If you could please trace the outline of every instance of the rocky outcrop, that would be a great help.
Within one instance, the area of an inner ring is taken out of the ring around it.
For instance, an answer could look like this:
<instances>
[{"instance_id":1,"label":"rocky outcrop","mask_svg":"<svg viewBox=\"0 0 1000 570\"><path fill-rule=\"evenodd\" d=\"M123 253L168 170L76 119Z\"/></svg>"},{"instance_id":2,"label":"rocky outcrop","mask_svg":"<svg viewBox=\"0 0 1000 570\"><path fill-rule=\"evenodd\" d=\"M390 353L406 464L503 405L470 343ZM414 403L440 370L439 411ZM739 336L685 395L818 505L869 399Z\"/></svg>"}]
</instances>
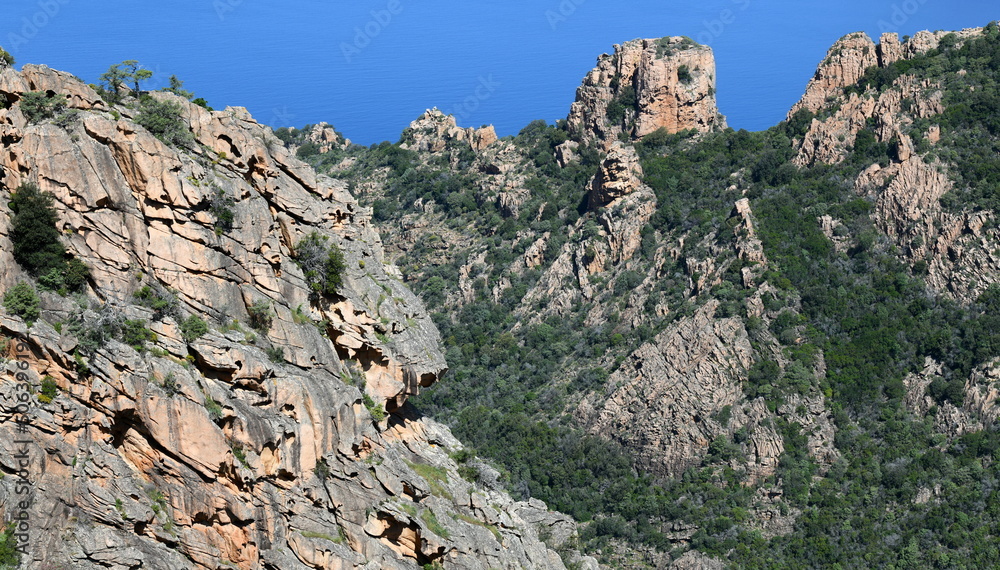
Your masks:
<instances>
[{"instance_id":1,"label":"rocky outcrop","mask_svg":"<svg viewBox=\"0 0 1000 570\"><path fill-rule=\"evenodd\" d=\"M813 119L808 131L798 143L799 153L795 160L797 165L830 164L840 162L854 146L857 134L864 129L870 129L878 142L893 144L901 161L913 155L914 144L908 133L914 118L929 118L944 111L941 86L928 80L917 80L913 75L904 75L897 79L892 87L881 92L875 91L846 93L844 89L856 85L870 67L886 67L900 60L912 57L937 47L940 39L951 32L920 32L901 44L897 34L883 34L877 46L866 34L858 32L844 37L833 46L809 83L803 96L789 111L789 120L800 110L822 115ZM959 41L982 34L982 27L954 32ZM921 133L931 139L939 132L935 128L933 132Z\"/></svg>"},{"instance_id":2,"label":"rocky outcrop","mask_svg":"<svg viewBox=\"0 0 1000 570\"><path fill-rule=\"evenodd\" d=\"M590 209L595 210L635 191L641 187L643 173L638 156L634 148L618 142L612 146L591 183L588 195L588 204Z\"/></svg>"},{"instance_id":3,"label":"rocky outcrop","mask_svg":"<svg viewBox=\"0 0 1000 570\"><path fill-rule=\"evenodd\" d=\"M725 128L725 119L719 114L715 98L715 64L711 49L682 37L635 40L614 46L614 54L599 56L597 66L585 77L572 105L567 124L570 133L588 143L598 141L607 148L623 134L630 140L637 140L661 128L673 133L689 129L705 132Z\"/></svg>"},{"instance_id":4,"label":"rocky outcrop","mask_svg":"<svg viewBox=\"0 0 1000 570\"><path fill-rule=\"evenodd\" d=\"M997 400L1000 396L1000 361L995 360L976 367L964 382L961 405L957 405L951 401L936 401L929 390L933 382L943 380L944 366L929 357L925 361L924 369L917 373L911 373L904 380L905 391L904 403L911 412L924 417L934 408L937 410L934 418L935 429L939 432L953 438L983 430L995 425L1000 416L1000 405Z\"/></svg>"},{"instance_id":5,"label":"rocky outcrop","mask_svg":"<svg viewBox=\"0 0 1000 570\"><path fill-rule=\"evenodd\" d=\"M897 33L885 33L880 38L880 42L877 46L868 35L862 32L853 33L843 37L832 46L807 86L804 95L791 109L788 114L789 119L801 109L817 113L844 97L843 88L856 84L870 67L886 67L899 60L909 58L938 47L941 37L954 33L960 41L981 34L984 28L970 28L957 32L937 32L921 31L901 44Z\"/></svg>"},{"instance_id":6,"label":"rocky outcrop","mask_svg":"<svg viewBox=\"0 0 1000 570\"><path fill-rule=\"evenodd\" d=\"M636 351L608 381L610 392L603 402L597 394L584 400L578 411L581 424L589 426L591 432L613 438L633 452L638 464L658 476L677 475L701 460L713 438L725 429L716 418L723 407L735 405L743 396L740 384L752 362L753 349L740 319L713 319L718 302L710 302L691 318L685 319Z\"/></svg>"},{"instance_id":7,"label":"rocky outcrop","mask_svg":"<svg viewBox=\"0 0 1000 570\"><path fill-rule=\"evenodd\" d=\"M434 563L463 568L563 568L559 556L541 543L531 522L551 517L539 503L514 503L483 465L476 483L463 480L448 453L462 447L445 428L412 412L405 400L436 381L446 368L437 332L418 299L395 277L399 271L385 262L379 235L343 183L315 174L241 107L211 112L170 94L153 94L179 106L193 144L170 147L130 120L133 108L119 105L112 109L81 81L43 67L25 66L25 71L0 70L0 95L13 104L0 112L2 204L21 183L31 182L53 195L66 248L91 270L88 288L77 300L43 292L42 317L32 325L0 312L0 357L0 512L8 519L21 499L14 486L30 481L31 535L24 567L208 569L405 568ZM343 284L334 295L316 296L294 258L298 242L314 231L344 254ZM126 319L147 324L153 333L141 351L112 338L89 350L79 344L88 326ZM55 122L28 123L17 102L26 90L49 90L79 113ZM13 261L7 208L0 213L0 290L28 278ZM146 285L174 300L160 316L137 303L133 293ZM179 324L190 315L206 319L211 330L197 339L185 338ZM18 394L37 393L43 379L57 389L18 412ZM30 458L24 471L14 457L24 448ZM219 222L223 209L233 216L231 226Z\"/></svg>"},{"instance_id":8,"label":"rocky outcrop","mask_svg":"<svg viewBox=\"0 0 1000 570\"><path fill-rule=\"evenodd\" d=\"M867 34L860 32L847 35L836 42L827 53L826 57L817 70L813 78L809 81L802 99L791 108L789 118L801 109L806 109L814 113L828 105L830 101L842 95L843 88L856 83L864 74L868 68L877 65L879 61L876 46Z\"/></svg>"},{"instance_id":9,"label":"rocky outcrop","mask_svg":"<svg viewBox=\"0 0 1000 570\"><path fill-rule=\"evenodd\" d=\"M870 197L874 203L872 216L877 226L899 245L901 255L911 264L926 267L925 282L933 289L964 302L972 302L992 284L1000 282L1000 257L995 252L995 244L1000 242L1000 230L992 226L993 213L989 211L946 212L939 199L954 188L945 165L939 163L927 164L917 155L904 161L883 167L876 164L863 171L854 185L858 193Z\"/></svg>"},{"instance_id":10,"label":"rocky outcrop","mask_svg":"<svg viewBox=\"0 0 1000 570\"><path fill-rule=\"evenodd\" d=\"M403 132L401 146L408 149L423 152L440 152L448 148L449 143L463 142L469 145L476 151L481 151L496 142L498 138L492 125L478 129L474 128L458 128L454 115L446 115L439 110L435 108L427 111L409 125L408 129Z\"/></svg>"},{"instance_id":11,"label":"rocky outcrop","mask_svg":"<svg viewBox=\"0 0 1000 570\"><path fill-rule=\"evenodd\" d=\"M803 99L793 107L790 117L800 109L819 112L798 144L798 153L793 162L805 166L821 163L832 164L842 161L857 146L859 133L866 130L869 142L888 144L891 160L888 165L874 164L860 174L855 184L856 191L874 201L873 220L895 243L906 261L926 273L925 282L934 289L965 302L973 300L997 280L1000 258L994 252L1000 233L993 227L991 211L945 212L939 201L953 186L948 174L949 166L937 159L930 163L917 153L914 140L925 139L931 146L939 143L941 130L936 124L915 132L913 126L918 119L928 119L945 112L943 88L937 82L904 74L883 90L855 90L846 96L844 88L856 84L867 66L886 66L937 47L941 39L952 32L920 32L901 44L896 34L884 34L874 53L870 48L874 45L864 34L851 34L835 45L811 82ZM959 42L982 33L981 27L954 32ZM847 246L844 240L833 235L834 219L826 220L828 235L843 248Z\"/></svg>"},{"instance_id":12,"label":"rocky outcrop","mask_svg":"<svg viewBox=\"0 0 1000 570\"><path fill-rule=\"evenodd\" d=\"M305 135L305 141L315 145L320 154L324 154L336 149L341 149L351 145L351 141L340 134L330 125L324 122L312 126Z\"/></svg>"}]
</instances>

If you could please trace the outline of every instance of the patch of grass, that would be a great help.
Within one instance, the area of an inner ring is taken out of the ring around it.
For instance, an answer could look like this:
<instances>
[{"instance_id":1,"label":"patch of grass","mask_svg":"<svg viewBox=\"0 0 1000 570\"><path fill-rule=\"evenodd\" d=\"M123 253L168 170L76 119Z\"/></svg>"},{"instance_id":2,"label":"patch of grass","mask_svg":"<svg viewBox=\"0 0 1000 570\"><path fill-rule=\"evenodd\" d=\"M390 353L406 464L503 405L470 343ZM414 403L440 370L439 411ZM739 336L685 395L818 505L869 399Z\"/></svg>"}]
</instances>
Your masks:
<instances>
[{"instance_id":1,"label":"patch of grass","mask_svg":"<svg viewBox=\"0 0 1000 570\"><path fill-rule=\"evenodd\" d=\"M323 533L316 532L310 531L300 531L300 534L304 537L309 538L326 540L333 543L338 544L342 544L346 538L341 534L336 537Z\"/></svg>"},{"instance_id":2,"label":"patch of grass","mask_svg":"<svg viewBox=\"0 0 1000 570\"><path fill-rule=\"evenodd\" d=\"M122 520L128 520L129 518L125 509L123 502L120 498L116 498L115 503L115 507L119 514Z\"/></svg>"},{"instance_id":3,"label":"patch of grass","mask_svg":"<svg viewBox=\"0 0 1000 570\"><path fill-rule=\"evenodd\" d=\"M422 463L417 463L406 461L407 465L422 478L426 480L430 487L433 494L453 500L453 497L446 487L449 481L447 472L444 468Z\"/></svg>"},{"instance_id":4,"label":"patch of grass","mask_svg":"<svg viewBox=\"0 0 1000 570\"><path fill-rule=\"evenodd\" d=\"M206 394L205 407L213 421L217 421L223 418L223 409L221 404Z\"/></svg>"},{"instance_id":5,"label":"patch of grass","mask_svg":"<svg viewBox=\"0 0 1000 570\"><path fill-rule=\"evenodd\" d=\"M247 460L246 452L241 442L232 440L230 442L230 447L234 457L245 467L250 468L250 466Z\"/></svg>"},{"instance_id":6,"label":"patch of grass","mask_svg":"<svg viewBox=\"0 0 1000 570\"><path fill-rule=\"evenodd\" d=\"M311 320L300 304L292 311L292 315L293 321L297 324L305 324L311 322Z\"/></svg>"},{"instance_id":7,"label":"patch of grass","mask_svg":"<svg viewBox=\"0 0 1000 570\"><path fill-rule=\"evenodd\" d=\"M448 530L440 524L432 510L426 509L421 514L421 518L424 522L428 530L443 538L449 538L450 534Z\"/></svg>"},{"instance_id":8,"label":"patch of grass","mask_svg":"<svg viewBox=\"0 0 1000 570\"><path fill-rule=\"evenodd\" d=\"M485 528L492 533L498 542L502 542L502 536L497 527L486 523L475 518L461 513L454 516L458 519L468 523Z\"/></svg>"}]
</instances>

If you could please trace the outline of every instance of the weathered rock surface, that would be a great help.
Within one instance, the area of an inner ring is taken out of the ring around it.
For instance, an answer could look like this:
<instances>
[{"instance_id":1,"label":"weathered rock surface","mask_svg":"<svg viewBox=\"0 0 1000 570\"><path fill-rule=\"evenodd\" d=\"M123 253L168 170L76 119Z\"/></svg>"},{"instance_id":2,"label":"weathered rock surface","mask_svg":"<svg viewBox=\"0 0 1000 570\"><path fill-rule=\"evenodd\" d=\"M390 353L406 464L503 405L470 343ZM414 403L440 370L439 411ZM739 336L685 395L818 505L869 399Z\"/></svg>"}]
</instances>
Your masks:
<instances>
[{"instance_id":1,"label":"weathered rock surface","mask_svg":"<svg viewBox=\"0 0 1000 570\"><path fill-rule=\"evenodd\" d=\"M589 208L595 209L608 205L617 199L636 191L641 186L643 173L635 148L618 142L613 145L601 165L591 184L588 200Z\"/></svg>"},{"instance_id":2,"label":"weathered rock surface","mask_svg":"<svg viewBox=\"0 0 1000 570\"><path fill-rule=\"evenodd\" d=\"M661 128L673 133L689 129L705 132L725 128L725 118L719 114L715 98L715 64L711 49L682 37L634 40L615 46L614 54L599 56L597 65L585 78L578 90L568 118L569 131L586 142L600 142L607 148L623 133L631 140L636 140Z\"/></svg>"},{"instance_id":3,"label":"weathered rock surface","mask_svg":"<svg viewBox=\"0 0 1000 570\"><path fill-rule=\"evenodd\" d=\"M19 184L30 181L53 195L68 250L92 270L82 303L43 292L43 318L30 327L19 318L0 313L4 368L0 369L0 471L0 513L10 517L15 507L15 485L30 480L31 535L24 567L205 569L408 568L435 562L459 568L563 568L559 556L540 542L532 522L553 518L540 503L516 503L487 480L473 485L460 477L448 453L462 447L444 427L414 414L405 399L435 382L446 368L436 330L418 299L393 276L399 272L384 263L380 238L344 184L315 174L241 107L211 112L167 93L152 94L180 105L194 144L187 148L169 147L130 120L129 107L112 109L81 81L43 67L25 66L25 70L0 69L0 95L14 104L0 113L2 203ZM84 328L102 313L149 321L153 312L137 305L133 293L146 283L173 292L176 308L148 325L157 335L142 353L113 339L83 358L68 323L82 319ZM313 230L341 248L345 259L344 283L335 296L316 297L294 259L296 243ZM49 90L81 113L64 128L48 121L29 125L16 102L28 90ZM0 290L27 278L12 259L7 208L0 210ZM16 431L18 391L36 393L44 376L60 388L52 401L32 400L21 432ZM203 316L214 330L194 341L184 341L177 323L190 314ZM271 322L252 333L247 325L252 305L267 306ZM232 209L233 229L218 226L212 203ZM26 446L30 460L21 473L14 454Z\"/></svg>"},{"instance_id":4,"label":"weathered rock surface","mask_svg":"<svg viewBox=\"0 0 1000 570\"><path fill-rule=\"evenodd\" d=\"M926 416L932 408L938 408L934 419L935 429L940 433L953 437L984 430L994 425L1000 417L1000 361L995 359L974 369L964 383L962 406L957 406L951 401L938 402L932 397L929 388L933 381L942 379L943 366L928 356L923 370L909 375L904 379L905 392L904 403L910 411L920 416Z\"/></svg>"},{"instance_id":5,"label":"weathered rock surface","mask_svg":"<svg viewBox=\"0 0 1000 570\"><path fill-rule=\"evenodd\" d=\"M698 462L707 451L709 442L723 429L713 417L725 406L735 404L742 396L740 381L752 363L752 349L742 323L736 319L713 319L716 303L710 303L694 316L679 323L636 351L607 382L611 393L606 401L593 404L589 398L580 406L581 424L590 426L590 431L616 439L633 452L642 466L657 475L677 475Z\"/></svg>"}]
</instances>

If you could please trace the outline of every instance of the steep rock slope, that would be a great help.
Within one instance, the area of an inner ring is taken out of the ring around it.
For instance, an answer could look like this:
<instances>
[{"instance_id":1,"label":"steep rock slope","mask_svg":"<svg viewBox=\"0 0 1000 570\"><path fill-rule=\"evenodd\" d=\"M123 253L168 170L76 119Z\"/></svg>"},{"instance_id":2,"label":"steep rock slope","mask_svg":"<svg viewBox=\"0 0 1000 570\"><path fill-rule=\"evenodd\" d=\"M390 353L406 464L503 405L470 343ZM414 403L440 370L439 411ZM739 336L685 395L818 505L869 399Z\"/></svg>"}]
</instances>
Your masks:
<instances>
[{"instance_id":1,"label":"steep rock slope","mask_svg":"<svg viewBox=\"0 0 1000 570\"><path fill-rule=\"evenodd\" d=\"M561 557L538 540L537 531L571 524L539 503L517 503L496 488L487 465L477 470L479 483L465 481L448 453L463 449L446 428L413 412L405 400L436 381L446 368L437 331L420 303L385 261L378 233L343 183L318 175L240 108L210 112L170 94L153 93L152 98L177 106L188 143L170 147L133 121L135 106L106 104L87 84L41 65L0 71L3 203L24 183L52 193L67 250L91 270L85 291L70 298L43 291L41 318L32 324L12 314L0 314L4 367L0 382L0 471L0 510L11 519L23 498L14 489L27 482L31 487L26 568L410 568L435 562L466 568L563 568ZM343 251L343 283L333 295L316 295L295 259L296 249L311 232ZM13 260L7 208L0 213L0 290L30 279ZM132 347L113 337L89 348L83 341L122 323L142 323L153 331ZM27 116L21 105L29 91L41 93L67 110L51 121ZM206 319L213 329L197 338L186 338L180 323L192 315ZM16 412L19 392L36 392L40 384L49 386L24 415ZM153 311L138 299L151 291L165 303ZM25 471L14 456L25 447L30 458Z\"/></svg>"},{"instance_id":2,"label":"steep rock slope","mask_svg":"<svg viewBox=\"0 0 1000 570\"><path fill-rule=\"evenodd\" d=\"M865 33L847 35L833 46L800 100L789 114L790 120L797 113L816 114L798 145L797 165L836 164L859 147L870 148L872 143L888 145L893 155L889 164L876 164L861 174L856 181L857 193L874 201L873 219L886 234L896 242L908 263L926 265L929 285L964 302L972 301L999 279L1000 259L994 252L1000 236L994 226L992 212L973 207L944 209L939 200L955 187L949 171L955 167L934 154L934 147L941 139L941 126L930 121L945 112L946 79L916 76L908 62L939 48L942 40L958 49L965 40L982 37L985 28L973 28L955 32L920 32L901 43L896 34L884 34L877 46ZM958 70L959 79L965 72Z\"/></svg>"}]
</instances>

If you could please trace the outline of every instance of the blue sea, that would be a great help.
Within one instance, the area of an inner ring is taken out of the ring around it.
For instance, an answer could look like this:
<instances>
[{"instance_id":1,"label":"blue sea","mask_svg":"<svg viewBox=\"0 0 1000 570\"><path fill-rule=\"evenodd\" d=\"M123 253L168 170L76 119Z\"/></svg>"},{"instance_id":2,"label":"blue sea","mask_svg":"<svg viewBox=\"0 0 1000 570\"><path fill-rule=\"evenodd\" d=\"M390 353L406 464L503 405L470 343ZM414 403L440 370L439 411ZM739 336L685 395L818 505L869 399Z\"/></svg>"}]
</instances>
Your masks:
<instances>
[{"instance_id":1,"label":"blue sea","mask_svg":"<svg viewBox=\"0 0 1000 570\"><path fill-rule=\"evenodd\" d=\"M636 38L685 35L714 48L717 64L719 105L732 127L761 130L779 122L799 96L831 44L846 33L863 30L875 38L886 30L900 33L981 26L1000 17L997 0L794 0L713 0L682 2L663 0L354 0L165 0L158 2L131 0L6 0L0 28L0 43L21 63L43 63L94 82L111 64L133 58L155 73L146 88L164 87L170 75L178 75L189 89L216 108L245 105L258 120L278 128L326 121L361 145L398 140L401 131L427 108L436 107L456 115L461 126L495 125L500 136L514 134L536 118L552 122L567 115L577 87L600 54L612 51L614 44Z\"/></svg>"}]
</instances>

